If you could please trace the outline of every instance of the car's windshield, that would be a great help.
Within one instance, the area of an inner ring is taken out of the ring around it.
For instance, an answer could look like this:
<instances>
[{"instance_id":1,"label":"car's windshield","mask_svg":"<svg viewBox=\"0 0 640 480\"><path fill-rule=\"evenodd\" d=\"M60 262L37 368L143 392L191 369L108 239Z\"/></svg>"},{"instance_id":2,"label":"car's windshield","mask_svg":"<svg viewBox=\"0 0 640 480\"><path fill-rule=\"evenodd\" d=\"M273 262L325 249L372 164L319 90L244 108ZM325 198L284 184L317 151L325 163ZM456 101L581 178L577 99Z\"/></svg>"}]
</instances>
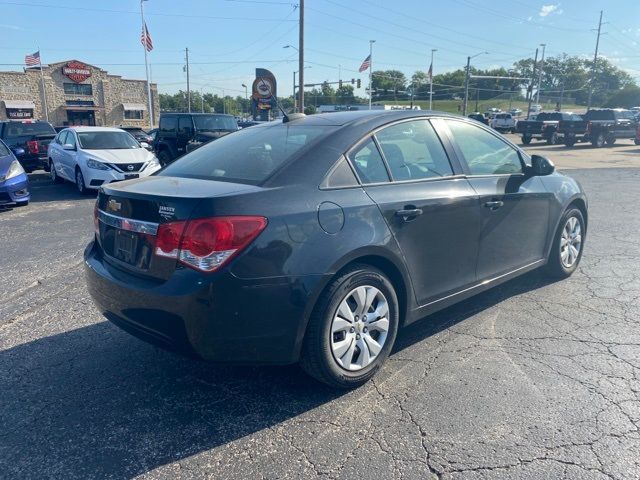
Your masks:
<instances>
[{"instance_id":1,"label":"car's windshield","mask_svg":"<svg viewBox=\"0 0 640 480\"><path fill-rule=\"evenodd\" d=\"M125 149L141 148L139 144L128 132L106 131L90 131L86 132L78 132L77 134L81 148L89 150Z\"/></svg>"},{"instance_id":2,"label":"car's windshield","mask_svg":"<svg viewBox=\"0 0 640 480\"><path fill-rule=\"evenodd\" d=\"M337 127L317 126L300 126L280 124L241 130L211 142L179 159L161 171L160 175L228 181L241 183L258 184L268 178L274 171L304 148L316 142L323 136L333 131Z\"/></svg>"},{"instance_id":3,"label":"car's windshield","mask_svg":"<svg viewBox=\"0 0 640 480\"><path fill-rule=\"evenodd\" d=\"M6 131L5 138L40 135L55 135L56 133L53 127L49 123L43 122L29 123L11 122L5 126Z\"/></svg>"},{"instance_id":4,"label":"car's windshield","mask_svg":"<svg viewBox=\"0 0 640 480\"><path fill-rule=\"evenodd\" d=\"M237 123L234 117L226 115L193 115L194 123L197 130L202 131L218 131L222 130L227 131L233 131L237 130Z\"/></svg>"}]
</instances>

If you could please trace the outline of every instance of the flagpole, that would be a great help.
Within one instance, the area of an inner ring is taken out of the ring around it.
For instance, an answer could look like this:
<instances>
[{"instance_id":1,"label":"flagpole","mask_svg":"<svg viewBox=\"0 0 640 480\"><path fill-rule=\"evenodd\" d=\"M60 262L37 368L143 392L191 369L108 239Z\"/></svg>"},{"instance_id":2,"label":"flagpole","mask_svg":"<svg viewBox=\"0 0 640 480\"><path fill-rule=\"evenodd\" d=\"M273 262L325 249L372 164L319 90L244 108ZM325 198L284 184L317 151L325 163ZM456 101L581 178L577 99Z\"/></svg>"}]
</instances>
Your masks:
<instances>
[{"instance_id":1,"label":"flagpole","mask_svg":"<svg viewBox=\"0 0 640 480\"><path fill-rule=\"evenodd\" d=\"M434 52L438 50L432 48L431 53L430 75L429 82L430 82L429 101L429 110L433 109L432 101L433 93L433 70Z\"/></svg>"},{"instance_id":2,"label":"flagpole","mask_svg":"<svg viewBox=\"0 0 640 480\"><path fill-rule=\"evenodd\" d=\"M370 43L369 68L369 110L373 109L372 108L372 72L373 68L372 51L372 46L374 42L375 44L375 40L370 40L369 43Z\"/></svg>"},{"instance_id":3,"label":"flagpole","mask_svg":"<svg viewBox=\"0 0 640 480\"><path fill-rule=\"evenodd\" d=\"M143 47L145 60L145 65L147 88L148 103L149 113L149 125L150 129L153 129L154 117L153 106L151 92L151 87L149 77L150 77L149 72L147 45L143 43ZM142 32L147 36L146 25L144 18L143 2L147 0L140 0L140 5L142 28Z\"/></svg>"},{"instance_id":4,"label":"flagpole","mask_svg":"<svg viewBox=\"0 0 640 480\"><path fill-rule=\"evenodd\" d=\"M45 80L43 72L42 63L42 54L38 45L37 49L39 57L39 61L40 67L41 77L43 96L43 104L45 116L46 121L49 122L48 109L46 93Z\"/></svg>"}]
</instances>

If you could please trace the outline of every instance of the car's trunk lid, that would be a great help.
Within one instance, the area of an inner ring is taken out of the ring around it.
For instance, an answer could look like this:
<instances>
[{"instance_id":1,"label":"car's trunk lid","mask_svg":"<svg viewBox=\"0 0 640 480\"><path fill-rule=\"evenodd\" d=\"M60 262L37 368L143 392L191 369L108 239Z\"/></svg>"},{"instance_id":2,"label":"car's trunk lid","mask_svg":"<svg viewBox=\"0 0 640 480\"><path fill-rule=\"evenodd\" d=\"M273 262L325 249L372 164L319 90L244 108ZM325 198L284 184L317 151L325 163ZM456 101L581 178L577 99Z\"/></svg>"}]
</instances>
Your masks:
<instances>
[{"instance_id":1,"label":"car's trunk lid","mask_svg":"<svg viewBox=\"0 0 640 480\"><path fill-rule=\"evenodd\" d=\"M106 259L114 265L131 272L160 279L167 279L176 268L176 259L154 255L157 233L160 226L166 223L189 220L195 208L202 199L242 194L261 189L256 186L217 181L161 176L151 176L143 179L116 183L103 187L97 199L99 231L96 232L99 244Z\"/></svg>"}]
</instances>

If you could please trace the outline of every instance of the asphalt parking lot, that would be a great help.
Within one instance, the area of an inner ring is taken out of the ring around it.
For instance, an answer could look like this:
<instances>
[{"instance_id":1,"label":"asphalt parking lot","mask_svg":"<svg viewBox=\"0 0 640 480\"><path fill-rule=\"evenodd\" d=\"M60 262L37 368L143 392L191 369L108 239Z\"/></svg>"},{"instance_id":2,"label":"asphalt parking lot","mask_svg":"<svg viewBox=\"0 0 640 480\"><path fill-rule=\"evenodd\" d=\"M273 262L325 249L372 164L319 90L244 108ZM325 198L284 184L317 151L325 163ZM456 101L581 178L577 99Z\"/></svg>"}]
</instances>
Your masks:
<instances>
[{"instance_id":1,"label":"asphalt parking lot","mask_svg":"<svg viewBox=\"0 0 640 480\"><path fill-rule=\"evenodd\" d=\"M420 321L400 333L395 351L376 380L352 392L335 392L309 379L295 366L280 368L223 367L191 361L154 348L120 331L97 314L87 293L82 274L82 250L92 236L93 197L80 197L71 184L53 185L43 172L32 174L33 201L27 207L0 211L0 478L204 478L227 479L325 478L402 479L424 478L479 479L509 478L640 479L640 213L640 148L626 141L606 149L533 144L526 150L545 155L583 184L590 198L590 220L585 253L579 270L570 279L553 283L536 271Z\"/></svg>"}]
</instances>

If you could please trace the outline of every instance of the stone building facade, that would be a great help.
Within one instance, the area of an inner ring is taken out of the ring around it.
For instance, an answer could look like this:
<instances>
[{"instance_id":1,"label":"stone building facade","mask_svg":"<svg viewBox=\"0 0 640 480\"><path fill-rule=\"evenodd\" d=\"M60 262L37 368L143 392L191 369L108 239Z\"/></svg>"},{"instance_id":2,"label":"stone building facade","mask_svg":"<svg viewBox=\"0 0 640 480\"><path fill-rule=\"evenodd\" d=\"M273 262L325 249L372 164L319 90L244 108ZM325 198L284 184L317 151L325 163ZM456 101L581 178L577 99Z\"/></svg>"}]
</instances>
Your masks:
<instances>
[{"instance_id":1,"label":"stone building facade","mask_svg":"<svg viewBox=\"0 0 640 480\"><path fill-rule=\"evenodd\" d=\"M120 126L138 126L146 128L156 124L159 116L159 101L156 84L151 83L151 93L153 105L153 120L149 115L146 81L124 79L120 76L110 74L103 69L75 60L71 60L43 66L44 81L46 96L46 108L50 122L55 126L76 125ZM40 67L25 68L24 72L0 72L0 119L46 119Z\"/></svg>"}]
</instances>

